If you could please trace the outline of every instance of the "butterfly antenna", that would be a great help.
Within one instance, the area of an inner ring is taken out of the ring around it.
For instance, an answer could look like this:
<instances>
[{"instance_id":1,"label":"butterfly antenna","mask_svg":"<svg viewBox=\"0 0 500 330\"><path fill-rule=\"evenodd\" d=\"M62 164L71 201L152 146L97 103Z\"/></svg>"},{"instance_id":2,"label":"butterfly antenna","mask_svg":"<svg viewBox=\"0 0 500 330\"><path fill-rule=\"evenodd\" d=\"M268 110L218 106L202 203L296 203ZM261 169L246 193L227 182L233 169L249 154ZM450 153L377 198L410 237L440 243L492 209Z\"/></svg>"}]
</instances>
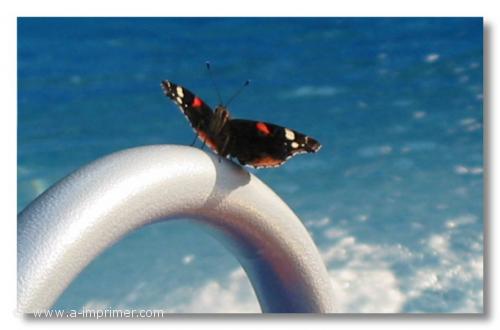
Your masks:
<instances>
[{"instance_id":1,"label":"butterfly antenna","mask_svg":"<svg viewBox=\"0 0 500 330\"><path fill-rule=\"evenodd\" d=\"M240 89L236 91L236 93L232 94L234 95L230 97L226 105L227 108L231 102L244 90L244 88L250 84L250 80L246 80L244 84L240 87Z\"/></svg>"},{"instance_id":2,"label":"butterfly antenna","mask_svg":"<svg viewBox=\"0 0 500 330\"><path fill-rule=\"evenodd\" d=\"M206 65L209 76L212 83L215 89L219 100L219 104L222 105L223 103L221 95L214 80L211 72L210 63L209 61L206 61Z\"/></svg>"}]
</instances>

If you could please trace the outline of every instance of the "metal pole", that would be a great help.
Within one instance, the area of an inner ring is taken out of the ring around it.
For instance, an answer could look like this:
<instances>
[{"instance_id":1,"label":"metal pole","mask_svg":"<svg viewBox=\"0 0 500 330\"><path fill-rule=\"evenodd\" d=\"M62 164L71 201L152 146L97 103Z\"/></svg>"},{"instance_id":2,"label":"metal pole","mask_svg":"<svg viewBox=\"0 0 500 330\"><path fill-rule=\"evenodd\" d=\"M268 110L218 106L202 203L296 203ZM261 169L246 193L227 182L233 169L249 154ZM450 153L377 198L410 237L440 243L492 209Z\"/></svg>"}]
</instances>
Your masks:
<instances>
[{"instance_id":1,"label":"metal pole","mask_svg":"<svg viewBox=\"0 0 500 330\"><path fill-rule=\"evenodd\" d=\"M115 153L93 162L63 179L40 196L21 212L18 219L18 311L25 313L49 309L74 278L102 251L133 230L156 221L169 221L176 218L191 218L216 232L222 243L229 246L245 270L254 288L263 312L276 312L325 313L334 311L331 283L323 262L311 238L298 218L278 196L255 176L229 161L219 162L216 156L191 147L168 145L159 145L134 148Z\"/></svg>"}]
</instances>

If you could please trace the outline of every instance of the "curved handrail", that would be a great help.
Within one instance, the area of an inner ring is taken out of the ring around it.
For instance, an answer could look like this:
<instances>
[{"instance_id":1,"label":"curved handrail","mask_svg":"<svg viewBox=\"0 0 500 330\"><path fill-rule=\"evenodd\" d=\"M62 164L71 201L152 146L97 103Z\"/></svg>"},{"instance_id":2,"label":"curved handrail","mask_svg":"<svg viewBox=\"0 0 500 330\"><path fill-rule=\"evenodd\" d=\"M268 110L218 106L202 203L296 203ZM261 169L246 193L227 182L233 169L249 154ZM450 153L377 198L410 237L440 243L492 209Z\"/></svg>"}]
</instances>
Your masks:
<instances>
[{"instance_id":1,"label":"curved handrail","mask_svg":"<svg viewBox=\"0 0 500 330\"><path fill-rule=\"evenodd\" d=\"M192 218L214 230L220 240L231 248L249 277L263 312L333 312L332 288L325 266L311 238L298 218L274 192L257 178L240 167L226 160L220 162L216 156L191 147L167 145L158 145L134 148L115 153L95 161L71 174L41 195L21 212L18 219L18 311L27 313L50 308L73 279L102 251L131 231L155 221L183 217Z\"/></svg>"}]
</instances>

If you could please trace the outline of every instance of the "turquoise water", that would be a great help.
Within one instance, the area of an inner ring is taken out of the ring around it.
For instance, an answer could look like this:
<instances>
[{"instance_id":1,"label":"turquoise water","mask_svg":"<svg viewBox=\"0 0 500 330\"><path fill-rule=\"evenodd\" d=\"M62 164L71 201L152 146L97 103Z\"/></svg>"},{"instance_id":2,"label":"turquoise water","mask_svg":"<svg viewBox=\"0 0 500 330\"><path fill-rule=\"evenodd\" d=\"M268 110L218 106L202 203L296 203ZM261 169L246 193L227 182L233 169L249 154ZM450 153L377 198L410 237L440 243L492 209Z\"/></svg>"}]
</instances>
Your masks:
<instances>
[{"instance_id":1,"label":"turquoise water","mask_svg":"<svg viewBox=\"0 0 500 330\"><path fill-rule=\"evenodd\" d=\"M278 169L252 171L282 197L304 222L323 255L334 285L338 310L346 312L483 312L483 71L482 20L477 18L389 19L52 19L21 18L18 22L18 205L19 211L49 186L81 166L113 151L148 144L190 144L193 137L190 127L171 101L164 97L158 83L166 78L190 88L213 106L218 101L203 64L209 59L222 94L226 99L248 78L253 82L230 106L234 117L267 121L287 126L317 138L324 146L318 154L297 156ZM55 304L57 308L161 308L174 312L240 312L259 311L257 301L244 274L234 257L210 236L186 220L146 227L126 237L91 263Z\"/></svg>"}]
</instances>

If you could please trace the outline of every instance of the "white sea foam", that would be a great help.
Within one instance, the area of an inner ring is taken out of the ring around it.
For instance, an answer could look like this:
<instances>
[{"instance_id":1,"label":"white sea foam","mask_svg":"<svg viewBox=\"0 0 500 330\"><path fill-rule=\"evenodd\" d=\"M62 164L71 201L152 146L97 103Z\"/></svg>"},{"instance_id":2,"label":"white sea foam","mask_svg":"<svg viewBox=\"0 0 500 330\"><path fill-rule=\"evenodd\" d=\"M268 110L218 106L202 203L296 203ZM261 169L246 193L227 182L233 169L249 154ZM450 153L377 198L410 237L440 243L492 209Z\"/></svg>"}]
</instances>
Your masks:
<instances>
[{"instance_id":1,"label":"white sea foam","mask_svg":"<svg viewBox=\"0 0 500 330\"><path fill-rule=\"evenodd\" d=\"M461 83L465 83L469 81L469 76L467 75L463 75L459 77L459 82Z\"/></svg>"},{"instance_id":2,"label":"white sea foam","mask_svg":"<svg viewBox=\"0 0 500 330\"><path fill-rule=\"evenodd\" d=\"M464 118L460 120L459 125L462 126L465 131L470 132L476 131L481 129L482 127L482 123L478 122L475 118Z\"/></svg>"},{"instance_id":3,"label":"white sea foam","mask_svg":"<svg viewBox=\"0 0 500 330\"><path fill-rule=\"evenodd\" d=\"M386 155L391 153L393 149L392 146L388 145L382 145L380 146L371 146L365 147L358 149L358 153L360 156L369 158L374 157Z\"/></svg>"},{"instance_id":4,"label":"white sea foam","mask_svg":"<svg viewBox=\"0 0 500 330\"><path fill-rule=\"evenodd\" d=\"M468 175L466 174L475 175L481 175L483 172L483 168L479 166L472 167L468 167L460 164L454 167L454 171L456 174L463 175Z\"/></svg>"},{"instance_id":5,"label":"white sea foam","mask_svg":"<svg viewBox=\"0 0 500 330\"><path fill-rule=\"evenodd\" d=\"M369 215L365 214L362 214L358 215L356 219L361 222L365 222L369 219Z\"/></svg>"},{"instance_id":6,"label":"white sea foam","mask_svg":"<svg viewBox=\"0 0 500 330\"><path fill-rule=\"evenodd\" d=\"M448 312L464 312L471 313L483 311L483 294L482 290L483 270L483 258L482 253L478 253L474 254L468 253L464 255L455 253L450 247L450 241L452 238L452 231L445 234L437 234L433 235L426 241L427 249L438 257L438 265L420 267L408 280L411 284L408 294L409 298L416 300L421 299L427 301L425 296L430 293L440 296L449 291L461 291L461 296L464 299L457 305L449 308ZM482 245L482 237L478 237L478 243Z\"/></svg>"},{"instance_id":7,"label":"white sea foam","mask_svg":"<svg viewBox=\"0 0 500 330\"><path fill-rule=\"evenodd\" d=\"M195 257L194 255L190 254L189 255L185 255L182 259L182 263L185 265L187 265L193 262L193 261Z\"/></svg>"},{"instance_id":8,"label":"white sea foam","mask_svg":"<svg viewBox=\"0 0 500 330\"><path fill-rule=\"evenodd\" d=\"M44 192L48 187L48 186L47 182L43 179L39 178L35 179L34 178L31 182L31 185L33 189L33 190L37 196Z\"/></svg>"},{"instance_id":9,"label":"white sea foam","mask_svg":"<svg viewBox=\"0 0 500 330\"><path fill-rule=\"evenodd\" d=\"M358 242L354 236L347 235L336 244L323 252L323 257L328 266L334 288L336 305L339 312L360 313L378 313L397 312L401 310L405 301L405 296L400 289L398 280L383 257L389 253L394 253L401 258L411 258L411 253L401 246L397 247L390 252L385 247ZM340 269L338 265L343 265Z\"/></svg>"},{"instance_id":10,"label":"white sea foam","mask_svg":"<svg viewBox=\"0 0 500 330\"><path fill-rule=\"evenodd\" d=\"M437 61L439 59L440 55L436 53L431 53L427 55L426 54L425 61L425 62L429 63L433 63Z\"/></svg>"},{"instance_id":11,"label":"white sea foam","mask_svg":"<svg viewBox=\"0 0 500 330\"><path fill-rule=\"evenodd\" d=\"M195 289L192 295L193 299L187 302L169 309L168 312L179 313L191 313L195 312L212 313L260 313L260 308L250 283L242 268L238 268L230 273L226 282L222 283L214 280L209 281L202 286Z\"/></svg>"},{"instance_id":12,"label":"white sea foam","mask_svg":"<svg viewBox=\"0 0 500 330\"><path fill-rule=\"evenodd\" d=\"M477 218L475 215L470 214L466 214L461 216L447 220L445 224L445 227L451 229L459 227L466 225L472 224L476 222Z\"/></svg>"},{"instance_id":13,"label":"white sea foam","mask_svg":"<svg viewBox=\"0 0 500 330\"><path fill-rule=\"evenodd\" d=\"M335 95L339 92L337 88L330 86L302 86L298 88L289 92L283 94L284 97L289 98L315 97L318 96L331 96Z\"/></svg>"},{"instance_id":14,"label":"white sea foam","mask_svg":"<svg viewBox=\"0 0 500 330\"><path fill-rule=\"evenodd\" d=\"M142 291L146 286L146 282L139 282L126 296L124 300L124 303L128 305L134 303L140 296Z\"/></svg>"},{"instance_id":15,"label":"white sea foam","mask_svg":"<svg viewBox=\"0 0 500 330\"><path fill-rule=\"evenodd\" d=\"M413 117L416 119L420 119L426 116L426 112L422 111L418 111L413 113Z\"/></svg>"},{"instance_id":16,"label":"white sea foam","mask_svg":"<svg viewBox=\"0 0 500 330\"><path fill-rule=\"evenodd\" d=\"M483 263L482 250L482 236L478 237L477 241L472 243L477 247L477 253L471 253L459 254L450 248L454 233L453 228L440 233L433 234L422 241L422 248L415 252L402 245L378 245L359 242L354 236L348 235L338 241L338 243L323 252L323 257L330 270L335 289L337 305L340 312L402 312L405 305L424 300L429 291L436 292L439 297L443 296L446 292L460 290L464 298L460 305L448 307L449 312L482 312L482 298ZM438 263L419 268L406 276L398 277L392 269L393 265L399 263L407 265L427 257L431 255L438 259ZM476 216L464 215L449 220L461 225L465 225L476 221ZM424 307L410 309L410 311L426 311ZM336 265L342 265L339 269L335 269Z\"/></svg>"},{"instance_id":17,"label":"white sea foam","mask_svg":"<svg viewBox=\"0 0 500 330\"><path fill-rule=\"evenodd\" d=\"M477 217L470 214L464 214L446 221L441 232L435 232L420 241L420 245L413 250L401 244L374 244L361 241L344 229L329 227L324 228L324 235L332 243L329 247L322 249L321 254L329 272L334 290L334 298L338 312L363 313L428 312L429 304L437 304L448 312L483 312L483 297L482 286L483 276L482 235L479 235L469 243L470 249L464 252L457 252L451 247L455 235L461 235L455 228L477 222ZM238 267L222 278L210 279L198 286L181 287L153 301L142 308L161 309L174 313L259 313L260 308L250 283L242 268ZM107 301L92 300L85 304L85 308L134 308L139 296L153 297L158 289L151 285L143 283L135 287L114 307ZM443 297L449 292L458 292L462 298L452 302L446 301ZM418 265L401 274L396 271L398 265ZM419 265L423 260L430 257L437 261Z\"/></svg>"},{"instance_id":18,"label":"white sea foam","mask_svg":"<svg viewBox=\"0 0 500 330\"><path fill-rule=\"evenodd\" d=\"M342 237L343 237L347 234L346 233L344 230L335 228L332 228L325 230L324 233L323 233L326 238L331 239L336 239Z\"/></svg>"},{"instance_id":19,"label":"white sea foam","mask_svg":"<svg viewBox=\"0 0 500 330\"><path fill-rule=\"evenodd\" d=\"M470 62L469 68L474 69L479 67L481 65L477 62L472 62L471 64Z\"/></svg>"},{"instance_id":20,"label":"white sea foam","mask_svg":"<svg viewBox=\"0 0 500 330\"><path fill-rule=\"evenodd\" d=\"M431 250L433 254L438 254L442 255L446 253L449 249L449 236L448 236L436 234L430 237L427 241L428 246Z\"/></svg>"},{"instance_id":21,"label":"white sea foam","mask_svg":"<svg viewBox=\"0 0 500 330\"><path fill-rule=\"evenodd\" d=\"M426 152L434 150L437 146L436 142L431 141L427 141L423 140L424 141L412 141L404 143L403 148L402 146L401 150L403 153L407 153L411 151Z\"/></svg>"},{"instance_id":22,"label":"white sea foam","mask_svg":"<svg viewBox=\"0 0 500 330\"><path fill-rule=\"evenodd\" d=\"M323 217L323 218L316 220L309 220L304 223L306 227L310 228L317 227L315 228L320 228L330 224L330 218L328 217Z\"/></svg>"},{"instance_id":23,"label":"white sea foam","mask_svg":"<svg viewBox=\"0 0 500 330\"><path fill-rule=\"evenodd\" d=\"M406 299L399 289L398 281L392 272L386 269L348 269L350 268L336 271L330 271L330 274L335 294L335 300L337 311L341 313L391 313L400 311Z\"/></svg>"},{"instance_id":24,"label":"white sea foam","mask_svg":"<svg viewBox=\"0 0 500 330\"><path fill-rule=\"evenodd\" d=\"M110 304L108 301L102 300L90 300L83 306L82 310L104 310L110 308Z\"/></svg>"}]
</instances>

